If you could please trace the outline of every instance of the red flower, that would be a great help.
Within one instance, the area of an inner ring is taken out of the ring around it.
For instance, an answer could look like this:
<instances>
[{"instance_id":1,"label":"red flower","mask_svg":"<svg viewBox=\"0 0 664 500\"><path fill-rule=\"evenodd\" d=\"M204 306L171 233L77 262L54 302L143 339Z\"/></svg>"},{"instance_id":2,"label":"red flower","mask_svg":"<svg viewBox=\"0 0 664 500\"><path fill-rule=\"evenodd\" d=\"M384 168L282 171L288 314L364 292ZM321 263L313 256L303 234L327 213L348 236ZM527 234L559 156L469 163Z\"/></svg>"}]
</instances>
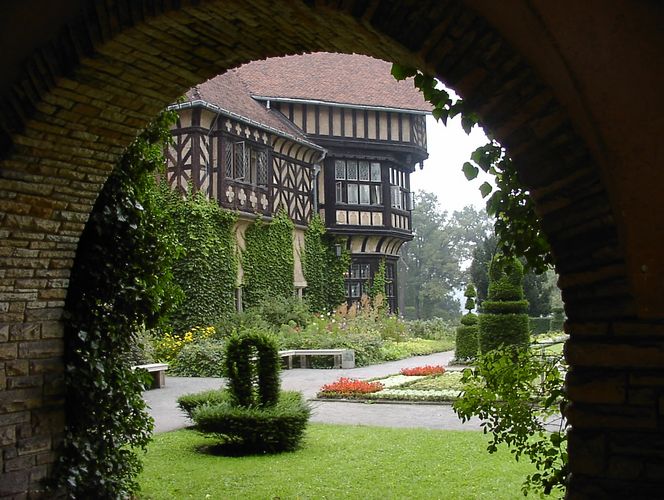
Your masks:
<instances>
[{"instance_id":1,"label":"red flower","mask_svg":"<svg viewBox=\"0 0 664 500\"><path fill-rule=\"evenodd\" d=\"M438 374L442 374L445 372L445 368L441 365L428 365L424 366L411 368L405 368L400 371L400 374L408 376L422 376Z\"/></svg>"},{"instance_id":2,"label":"red flower","mask_svg":"<svg viewBox=\"0 0 664 500\"><path fill-rule=\"evenodd\" d=\"M334 393L348 395L373 393L382 390L384 387L382 383L378 382L370 382L347 378L343 377L333 383L324 385L321 389L321 393Z\"/></svg>"}]
</instances>

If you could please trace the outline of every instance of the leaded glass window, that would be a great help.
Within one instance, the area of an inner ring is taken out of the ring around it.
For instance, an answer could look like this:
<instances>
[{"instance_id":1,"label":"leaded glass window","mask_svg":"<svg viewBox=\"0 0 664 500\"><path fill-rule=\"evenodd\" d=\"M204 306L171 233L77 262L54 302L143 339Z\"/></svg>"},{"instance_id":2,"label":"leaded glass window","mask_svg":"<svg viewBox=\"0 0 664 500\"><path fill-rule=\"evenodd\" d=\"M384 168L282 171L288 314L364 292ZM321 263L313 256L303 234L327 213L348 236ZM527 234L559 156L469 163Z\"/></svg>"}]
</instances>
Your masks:
<instances>
[{"instance_id":1,"label":"leaded glass window","mask_svg":"<svg viewBox=\"0 0 664 500\"><path fill-rule=\"evenodd\" d=\"M376 162L372 162L371 165L371 181L374 182L381 182L381 168L380 163Z\"/></svg>"},{"instance_id":2,"label":"leaded glass window","mask_svg":"<svg viewBox=\"0 0 664 500\"><path fill-rule=\"evenodd\" d=\"M370 179L370 169L369 162L367 161L359 161L358 165L359 167L359 180L362 181L369 181Z\"/></svg>"},{"instance_id":3,"label":"leaded glass window","mask_svg":"<svg viewBox=\"0 0 664 500\"><path fill-rule=\"evenodd\" d=\"M350 160L336 159L334 162L335 188L335 196L337 203L342 203L362 205L382 205L381 171L381 164L378 162L370 162L366 160Z\"/></svg>"},{"instance_id":4,"label":"leaded glass window","mask_svg":"<svg viewBox=\"0 0 664 500\"><path fill-rule=\"evenodd\" d=\"M346 163L346 170L347 180L352 181L350 180L354 181L358 180L358 168L357 161L355 160L348 160Z\"/></svg>"},{"instance_id":5,"label":"leaded glass window","mask_svg":"<svg viewBox=\"0 0 664 500\"><path fill-rule=\"evenodd\" d=\"M346 178L346 168L345 161L343 160L336 160L335 163L335 179L338 180L345 180Z\"/></svg>"}]
</instances>

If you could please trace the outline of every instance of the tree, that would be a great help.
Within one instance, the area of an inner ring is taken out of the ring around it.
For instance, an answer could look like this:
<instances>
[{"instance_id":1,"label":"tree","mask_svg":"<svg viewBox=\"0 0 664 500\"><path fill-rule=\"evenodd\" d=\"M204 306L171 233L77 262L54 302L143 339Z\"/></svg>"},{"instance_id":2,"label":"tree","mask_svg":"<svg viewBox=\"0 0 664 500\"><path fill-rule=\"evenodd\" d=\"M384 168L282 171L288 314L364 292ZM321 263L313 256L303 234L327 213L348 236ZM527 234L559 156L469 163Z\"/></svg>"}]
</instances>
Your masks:
<instances>
[{"instance_id":1,"label":"tree","mask_svg":"<svg viewBox=\"0 0 664 500\"><path fill-rule=\"evenodd\" d=\"M413 308L417 318L427 318L435 316L454 317L458 315L459 303L454 296L454 290L461 279L458 253L456 249L453 231L449 231L450 222L446 212L439 209L437 197L431 193L421 191L416 194L416 204L412 213L414 233L414 238L406 247L403 257L402 278L405 290L406 308Z\"/></svg>"}]
</instances>

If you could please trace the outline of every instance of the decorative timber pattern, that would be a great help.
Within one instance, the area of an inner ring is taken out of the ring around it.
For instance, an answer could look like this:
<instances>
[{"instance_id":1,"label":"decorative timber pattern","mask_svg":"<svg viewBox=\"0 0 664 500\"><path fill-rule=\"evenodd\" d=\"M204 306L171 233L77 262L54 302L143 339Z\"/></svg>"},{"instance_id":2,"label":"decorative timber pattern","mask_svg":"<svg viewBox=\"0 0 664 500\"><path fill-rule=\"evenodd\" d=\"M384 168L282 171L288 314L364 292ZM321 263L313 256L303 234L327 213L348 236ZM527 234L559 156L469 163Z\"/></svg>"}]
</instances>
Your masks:
<instances>
[{"instance_id":1,"label":"decorative timber pattern","mask_svg":"<svg viewBox=\"0 0 664 500\"><path fill-rule=\"evenodd\" d=\"M302 224L308 223L312 214L312 194L313 186L311 169L280 155L275 154L273 158L272 179L272 194L273 204L272 209L273 213L278 212L280 208L284 208L295 223Z\"/></svg>"},{"instance_id":2,"label":"decorative timber pattern","mask_svg":"<svg viewBox=\"0 0 664 500\"><path fill-rule=\"evenodd\" d=\"M268 132L255 125L250 125L229 117L213 114L208 110L196 106L180 111L178 122L173 130L174 144L166 151L168 180L172 188L185 192L202 192L226 208L237 211L270 216L283 207L295 223L306 226L312 215L313 184L311 163L320 156L321 152L304 144Z\"/></svg>"}]
</instances>

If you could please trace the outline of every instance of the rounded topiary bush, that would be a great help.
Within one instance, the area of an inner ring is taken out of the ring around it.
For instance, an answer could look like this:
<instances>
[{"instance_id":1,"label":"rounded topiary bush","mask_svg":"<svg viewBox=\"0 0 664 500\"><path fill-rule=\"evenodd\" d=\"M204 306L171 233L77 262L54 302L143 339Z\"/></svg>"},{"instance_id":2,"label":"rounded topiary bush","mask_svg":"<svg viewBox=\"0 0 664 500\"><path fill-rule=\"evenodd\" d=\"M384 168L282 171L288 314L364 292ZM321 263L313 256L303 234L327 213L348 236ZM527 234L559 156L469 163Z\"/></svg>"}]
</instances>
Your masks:
<instances>
[{"instance_id":1,"label":"rounded topiary bush","mask_svg":"<svg viewBox=\"0 0 664 500\"><path fill-rule=\"evenodd\" d=\"M492 259L489 271L489 278L488 297L482 304L482 312L479 317L479 347L482 354L504 345L514 345L527 347L530 339L528 311L528 301L524 300L523 283L523 266L517 259L499 254Z\"/></svg>"}]
</instances>

